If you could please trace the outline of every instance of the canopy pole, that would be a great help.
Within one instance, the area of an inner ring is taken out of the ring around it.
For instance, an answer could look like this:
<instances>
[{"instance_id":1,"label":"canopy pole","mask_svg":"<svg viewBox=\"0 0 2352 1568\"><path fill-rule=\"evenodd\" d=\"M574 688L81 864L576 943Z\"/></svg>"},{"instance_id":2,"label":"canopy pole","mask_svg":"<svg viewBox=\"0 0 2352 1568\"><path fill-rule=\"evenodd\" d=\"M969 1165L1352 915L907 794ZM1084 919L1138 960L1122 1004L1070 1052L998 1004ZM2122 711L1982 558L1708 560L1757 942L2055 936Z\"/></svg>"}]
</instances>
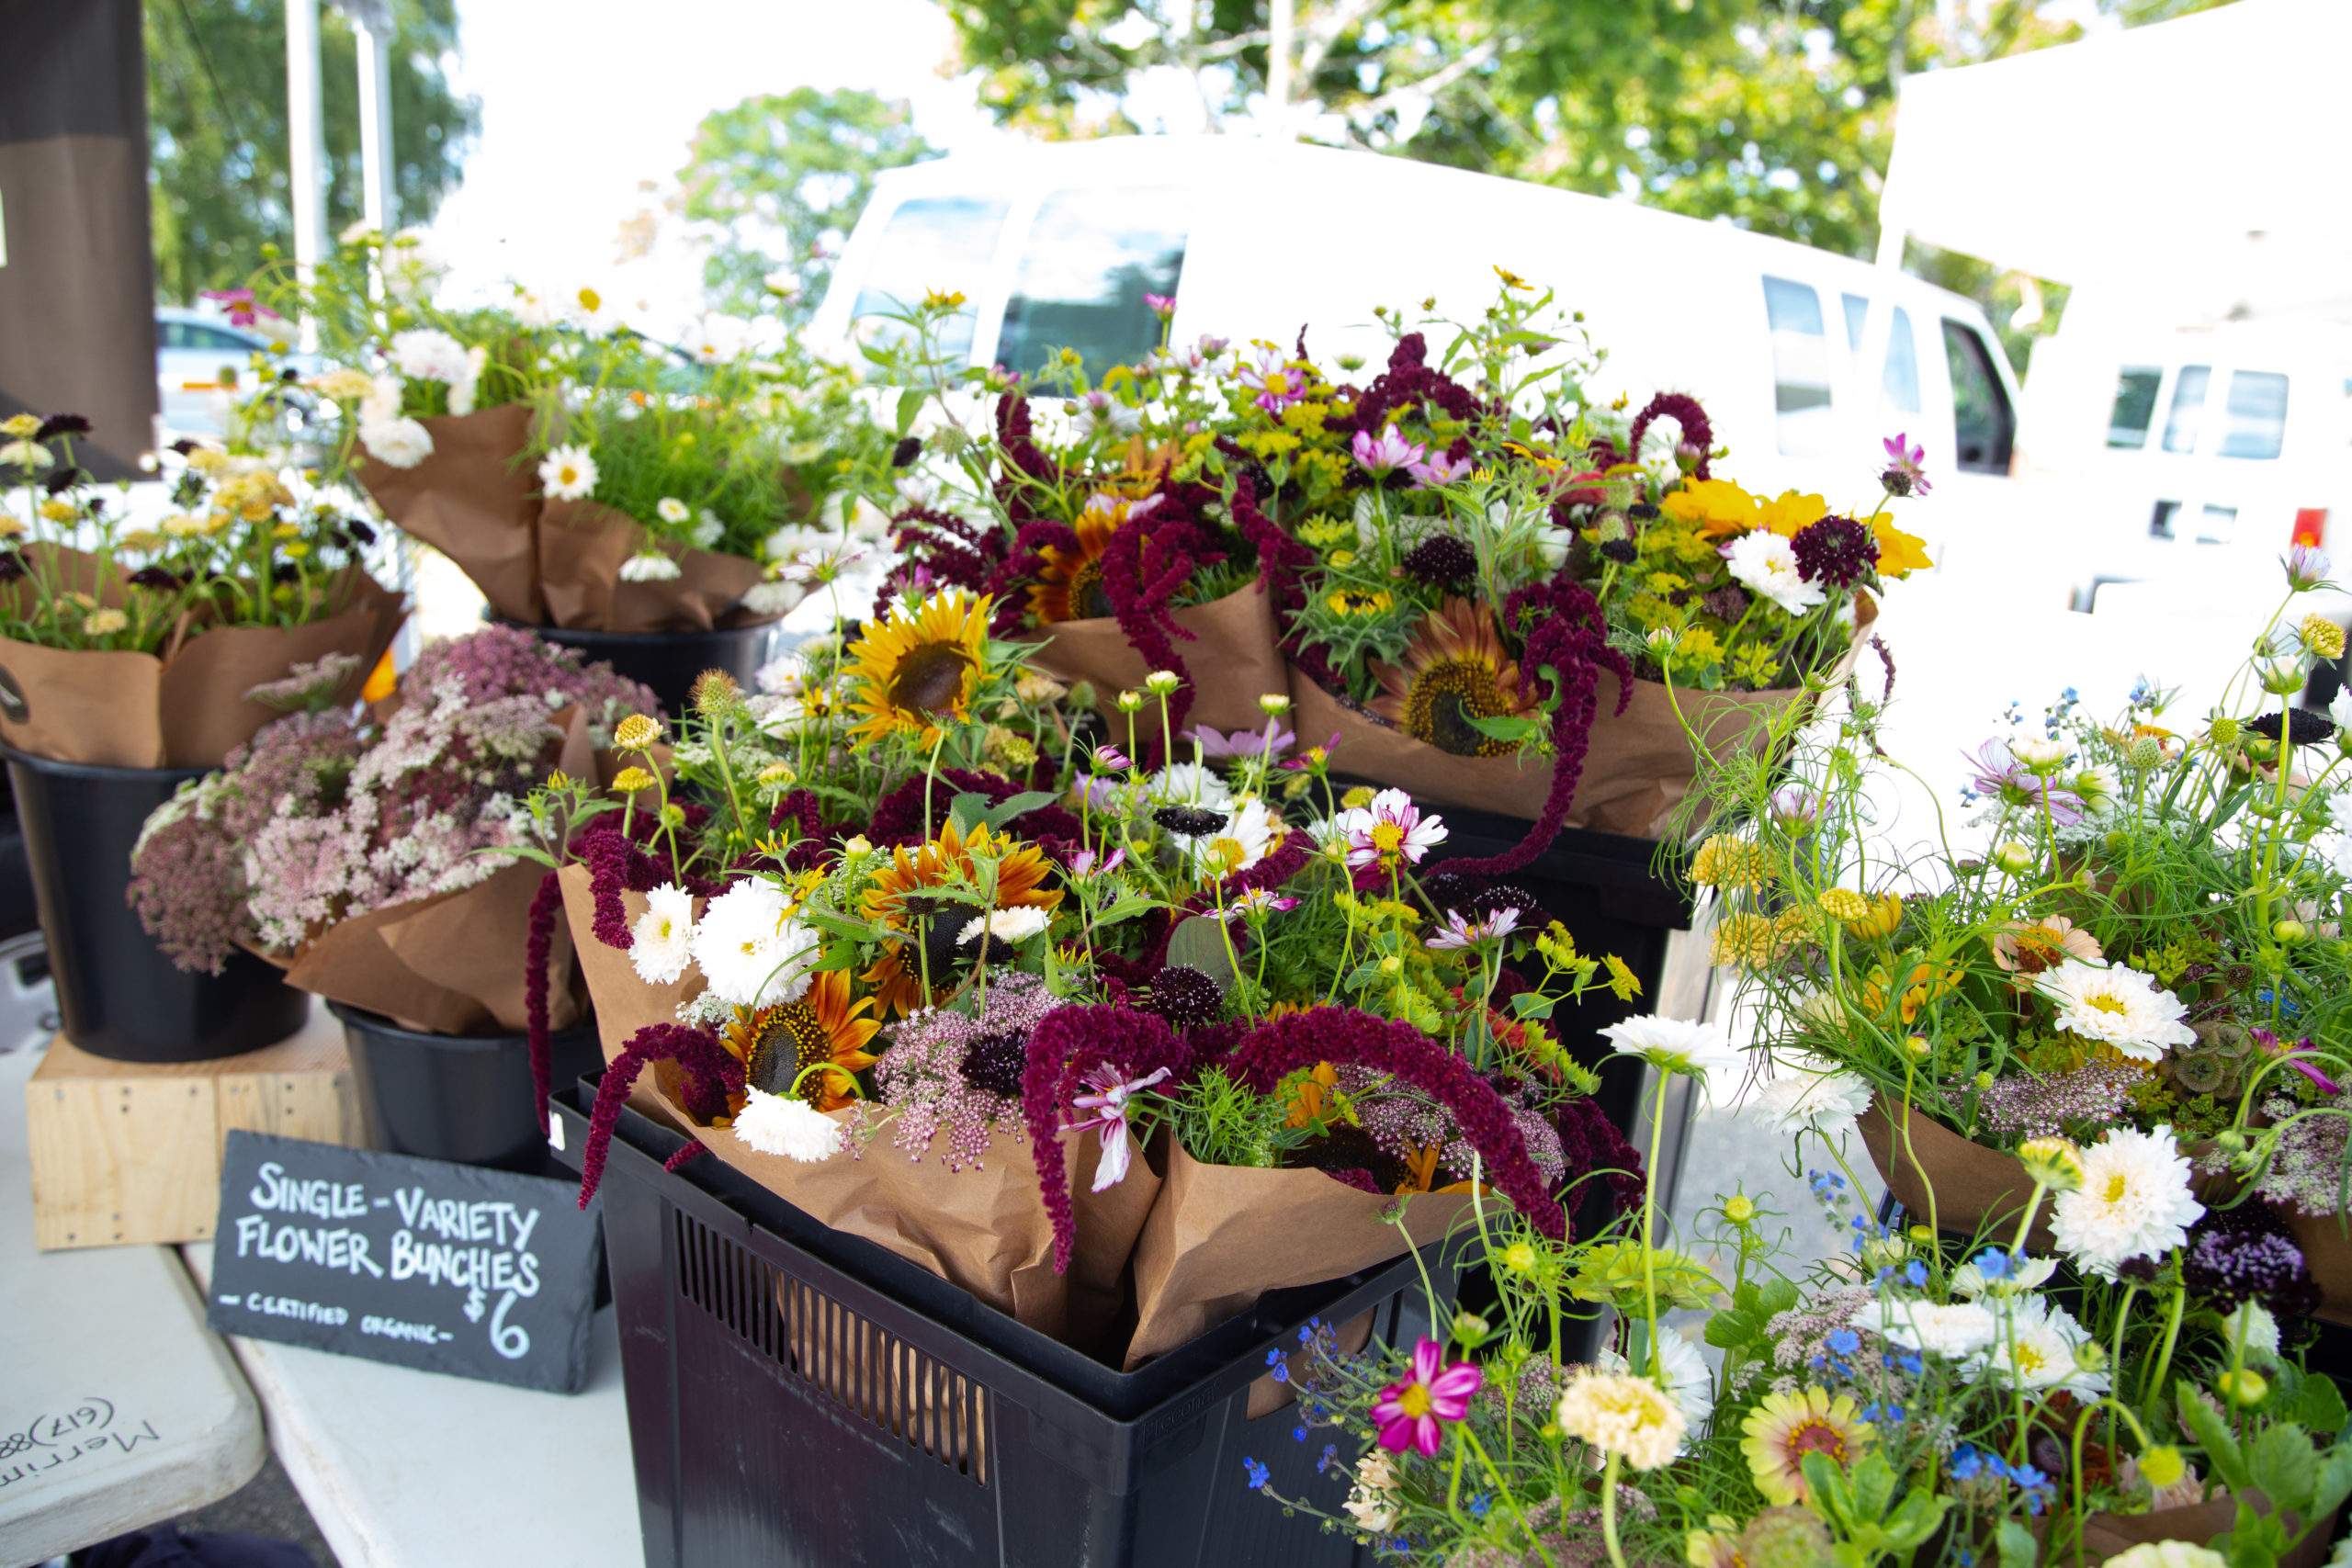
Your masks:
<instances>
[{"instance_id":1,"label":"canopy pole","mask_svg":"<svg viewBox=\"0 0 2352 1568\"><path fill-rule=\"evenodd\" d=\"M323 179L325 158L320 60L320 0L285 0L290 194L294 256L300 279L307 286L326 252L326 220ZM317 324L306 312L300 323L300 345L307 351L316 350Z\"/></svg>"}]
</instances>

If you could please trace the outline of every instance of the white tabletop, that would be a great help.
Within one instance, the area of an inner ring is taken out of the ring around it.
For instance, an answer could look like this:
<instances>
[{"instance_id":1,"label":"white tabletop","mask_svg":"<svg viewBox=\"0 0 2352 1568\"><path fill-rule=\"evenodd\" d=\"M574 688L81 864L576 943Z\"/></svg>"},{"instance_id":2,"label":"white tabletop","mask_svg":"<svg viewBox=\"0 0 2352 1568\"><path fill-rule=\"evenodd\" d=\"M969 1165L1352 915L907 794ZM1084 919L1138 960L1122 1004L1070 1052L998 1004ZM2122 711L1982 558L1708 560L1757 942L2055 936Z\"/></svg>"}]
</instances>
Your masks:
<instances>
[{"instance_id":1,"label":"white tabletop","mask_svg":"<svg viewBox=\"0 0 2352 1568\"><path fill-rule=\"evenodd\" d=\"M39 1253L33 1243L24 1097L39 1052L17 1049L0 1054L0 1564L38 1562L204 1506L240 1488L262 1465L265 1452L261 1415L220 1338L207 1328L201 1303L177 1257L164 1247L139 1246Z\"/></svg>"},{"instance_id":2,"label":"white tabletop","mask_svg":"<svg viewBox=\"0 0 2352 1568\"><path fill-rule=\"evenodd\" d=\"M643 1560L614 1314L609 1306L595 1316L588 1387L573 1395L541 1393L233 1336L229 1342L267 1412L269 1442L343 1568L455 1568L456 1564L538 1562L600 1568L637 1568ZM195 1243L181 1249L200 1286L209 1280L212 1246Z\"/></svg>"}]
</instances>

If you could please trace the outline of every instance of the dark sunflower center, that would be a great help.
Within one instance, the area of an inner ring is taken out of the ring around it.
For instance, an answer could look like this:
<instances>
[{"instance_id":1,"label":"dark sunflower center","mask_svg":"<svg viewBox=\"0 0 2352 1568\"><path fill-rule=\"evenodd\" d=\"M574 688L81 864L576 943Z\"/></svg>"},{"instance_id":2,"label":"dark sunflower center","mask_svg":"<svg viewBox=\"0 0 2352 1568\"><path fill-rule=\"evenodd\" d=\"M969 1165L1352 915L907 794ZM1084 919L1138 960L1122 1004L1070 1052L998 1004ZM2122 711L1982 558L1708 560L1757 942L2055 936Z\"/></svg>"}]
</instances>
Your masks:
<instances>
[{"instance_id":1,"label":"dark sunflower center","mask_svg":"<svg viewBox=\"0 0 2352 1568\"><path fill-rule=\"evenodd\" d=\"M1068 593L1072 618L1104 618L1114 615L1114 611L1108 598L1101 560L1088 560L1080 565L1071 578Z\"/></svg>"},{"instance_id":2,"label":"dark sunflower center","mask_svg":"<svg viewBox=\"0 0 2352 1568\"><path fill-rule=\"evenodd\" d=\"M1415 678L1407 704L1405 728L1409 735L1457 756L1495 756L1510 751L1509 744L1481 732L1470 719L1506 716L1512 708L1492 669L1480 661L1451 660L1433 665Z\"/></svg>"},{"instance_id":3,"label":"dark sunflower center","mask_svg":"<svg viewBox=\"0 0 2352 1568\"><path fill-rule=\"evenodd\" d=\"M833 1059L831 1038L812 1010L797 1001L765 1009L757 1021L747 1061L747 1081L765 1092L781 1095L792 1092L793 1080L813 1064ZM798 1097L815 1105L822 1097L826 1075L812 1074L799 1085Z\"/></svg>"},{"instance_id":4,"label":"dark sunflower center","mask_svg":"<svg viewBox=\"0 0 2352 1568\"><path fill-rule=\"evenodd\" d=\"M933 714L948 712L962 694L965 672L971 662L966 650L958 646L937 642L920 645L903 657L890 684L892 705L903 710Z\"/></svg>"}]
</instances>

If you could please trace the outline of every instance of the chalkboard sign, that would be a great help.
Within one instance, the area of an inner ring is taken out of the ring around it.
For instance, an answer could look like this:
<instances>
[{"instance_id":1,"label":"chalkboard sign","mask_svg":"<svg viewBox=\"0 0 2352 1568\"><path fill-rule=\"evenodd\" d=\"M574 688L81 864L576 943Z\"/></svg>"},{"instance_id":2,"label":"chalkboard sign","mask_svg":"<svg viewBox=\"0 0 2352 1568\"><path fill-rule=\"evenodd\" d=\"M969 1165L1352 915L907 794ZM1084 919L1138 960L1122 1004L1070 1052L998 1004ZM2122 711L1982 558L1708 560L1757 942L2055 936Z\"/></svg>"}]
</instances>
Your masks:
<instances>
[{"instance_id":1,"label":"chalkboard sign","mask_svg":"<svg viewBox=\"0 0 2352 1568\"><path fill-rule=\"evenodd\" d=\"M583 1384L602 1238L595 1209L580 1211L571 1183L433 1160L234 1131L224 1152L208 1322L217 1331L293 1343L432 1371L557 1392L577 1392Z\"/></svg>"}]
</instances>

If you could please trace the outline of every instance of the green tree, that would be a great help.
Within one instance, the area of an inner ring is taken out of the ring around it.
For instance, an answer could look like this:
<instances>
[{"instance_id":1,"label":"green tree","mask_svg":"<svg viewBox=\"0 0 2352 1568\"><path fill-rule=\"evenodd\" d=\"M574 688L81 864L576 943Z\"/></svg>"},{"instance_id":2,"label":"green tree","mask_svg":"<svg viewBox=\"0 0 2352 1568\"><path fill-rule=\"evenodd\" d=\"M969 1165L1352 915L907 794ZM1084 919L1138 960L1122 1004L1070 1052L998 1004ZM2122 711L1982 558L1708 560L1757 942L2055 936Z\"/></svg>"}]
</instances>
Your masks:
<instances>
[{"instance_id":1,"label":"green tree","mask_svg":"<svg viewBox=\"0 0 2352 1568\"><path fill-rule=\"evenodd\" d=\"M283 0L149 0L143 13L151 141L152 213L158 299L188 302L202 289L237 286L253 272L263 242L292 245ZM453 93L444 68L458 43L454 0L390 0L395 36L389 51L396 214L402 226L426 221L455 181L480 122L477 102ZM321 49L330 231L337 231L360 217L362 187L354 37L347 22L329 6L322 15Z\"/></svg>"},{"instance_id":2,"label":"green tree","mask_svg":"<svg viewBox=\"0 0 2352 1568\"><path fill-rule=\"evenodd\" d=\"M756 96L707 116L695 131L687 164L680 170L673 206L687 220L707 226L713 247L706 265L706 289L715 308L742 311L773 307L763 279L780 268L797 278L800 292L786 306L787 316L805 311L822 297L832 260L872 193L876 174L936 154L911 126L909 107L858 88L828 92L804 86L786 94Z\"/></svg>"}]
</instances>

